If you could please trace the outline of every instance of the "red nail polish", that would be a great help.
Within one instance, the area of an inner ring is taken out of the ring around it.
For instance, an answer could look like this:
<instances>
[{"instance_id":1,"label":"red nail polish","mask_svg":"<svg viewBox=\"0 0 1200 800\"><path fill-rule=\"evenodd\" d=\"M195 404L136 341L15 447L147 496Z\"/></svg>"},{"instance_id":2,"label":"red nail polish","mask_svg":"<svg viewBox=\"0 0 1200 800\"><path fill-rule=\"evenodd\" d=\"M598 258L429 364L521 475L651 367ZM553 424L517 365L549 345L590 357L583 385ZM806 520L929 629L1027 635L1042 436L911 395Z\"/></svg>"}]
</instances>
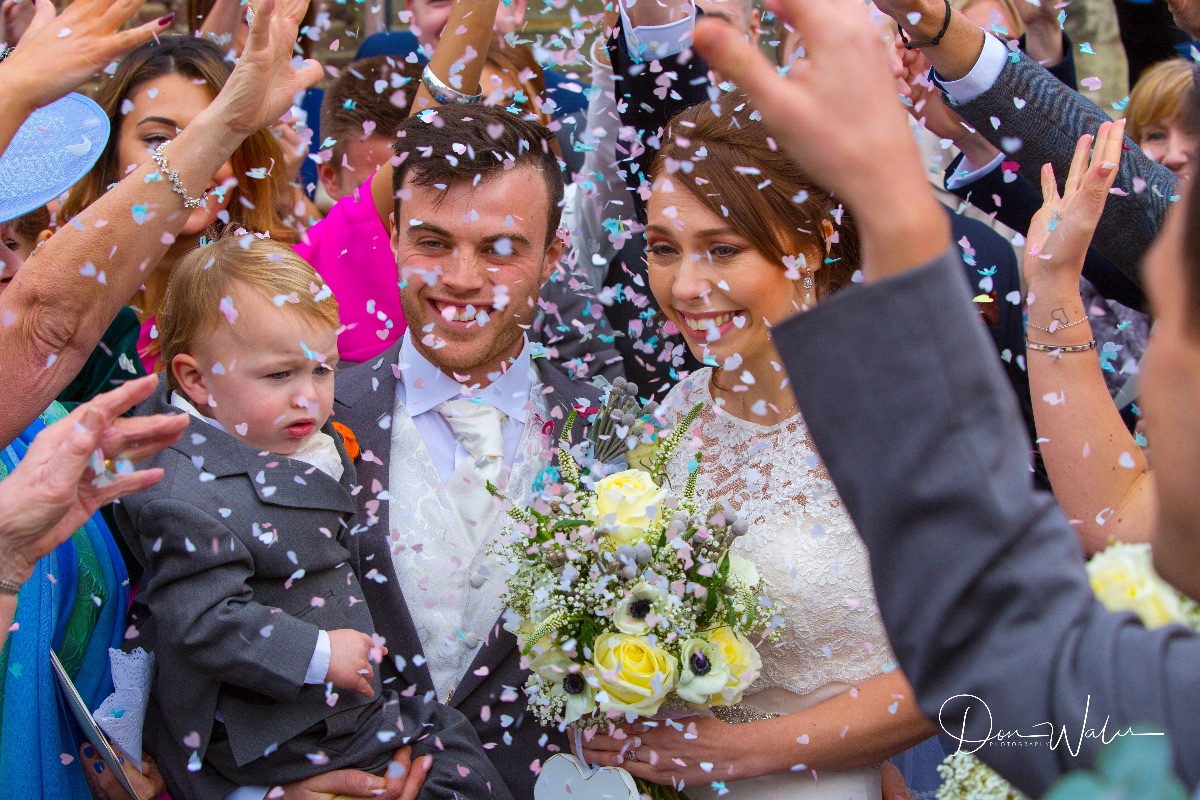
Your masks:
<instances>
[{"instance_id":1,"label":"red nail polish","mask_svg":"<svg viewBox=\"0 0 1200 800\"><path fill-rule=\"evenodd\" d=\"M175 16L175 12L171 12L162 16L157 20L158 24L162 27L167 27L171 25L174 20Z\"/></svg>"}]
</instances>

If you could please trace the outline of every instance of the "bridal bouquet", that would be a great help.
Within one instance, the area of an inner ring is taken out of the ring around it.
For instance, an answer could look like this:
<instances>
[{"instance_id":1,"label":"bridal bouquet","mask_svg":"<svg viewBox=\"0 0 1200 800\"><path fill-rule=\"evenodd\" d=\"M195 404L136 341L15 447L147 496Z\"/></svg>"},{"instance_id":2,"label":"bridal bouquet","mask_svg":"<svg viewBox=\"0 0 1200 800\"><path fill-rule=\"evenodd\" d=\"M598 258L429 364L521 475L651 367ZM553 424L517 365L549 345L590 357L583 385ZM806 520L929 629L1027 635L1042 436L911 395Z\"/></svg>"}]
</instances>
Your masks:
<instances>
[{"instance_id":1,"label":"bridal bouquet","mask_svg":"<svg viewBox=\"0 0 1200 800\"><path fill-rule=\"evenodd\" d=\"M558 454L558 481L545 481L531 503L508 511L515 523L499 543L506 566L506 628L515 634L532 671L525 685L530 710L543 724L580 729L607 725L611 720L736 704L762 670L755 643L775 639L782 619L762 591L756 567L731 549L748 525L722 506L701 510L695 499L697 461L681 493L669 491L664 470L701 408L695 406L672 431L654 431L655 447L642 460L643 468L621 469L593 457L596 452L642 450L642 431L653 430L644 409L631 408L619 385L592 422L592 437L573 453L566 445L574 414L566 421Z\"/></svg>"}]
</instances>

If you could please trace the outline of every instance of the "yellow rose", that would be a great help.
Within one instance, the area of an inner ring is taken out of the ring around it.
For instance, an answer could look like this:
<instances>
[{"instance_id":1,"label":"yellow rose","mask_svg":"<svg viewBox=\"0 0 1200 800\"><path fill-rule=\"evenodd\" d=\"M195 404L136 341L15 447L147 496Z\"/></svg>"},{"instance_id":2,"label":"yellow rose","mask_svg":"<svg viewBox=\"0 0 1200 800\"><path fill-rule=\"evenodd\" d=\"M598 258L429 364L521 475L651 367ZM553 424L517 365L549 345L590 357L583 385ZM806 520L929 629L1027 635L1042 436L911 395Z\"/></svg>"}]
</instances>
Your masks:
<instances>
[{"instance_id":1,"label":"yellow rose","mask_svg":"<svg viewBox=\"0 0 1200 800\"><path fill-rule=\"evenodd\" d=\"M728 666L729 679L724 689L718 694L714 694L711 701L712 705L733 705L741 701L743 692L760 676L762 665L762 661L754 646L747 638L728 626L722 626L709 632L707 636L708 642L716 647Z\"/></svg>"},{"instance_id":2,"label":"yellow rose","mask_svg":"<svg viewBox=\"0 0 1200 800\"><path fill-rule=\"evenodd\" d=\"M652 442L641 442L627 453L627 462L631 468L638 469L649 472L657 455L659 447L659 443L656 441Z\"/></svg>"},{"instance_id":3,"label":"yellow rose","mask_svg":"<svg viewBox=\"0 0 1200 800\"><path fill-rule=\"evenodd\" d=\"M657 517L661 506L667 495L666 490L656 485L649 474L641 470L631 469L607 476L596 484L594 500L588 511L588 516L598 524L608 524L614 528L611 538L614 545L634 544L644 537L646 530Z\"/></svg>"},{"instance_id":4,"label":"yellow rose","mask_svg":"<svg viewBox=\"0 0 1200 800\"><path fill-rule=\"evenodd\" d=\"M1110 611L1134 611L1148 629L1183 620L1184 614L1179 593L1156 574L1152 566L1150 546L1146 544L1133 545L1117 543L1093 557L1087 564L1087 571L1092 589L1098 600Z\"/></svg>"},{"instance_id":5,"label":"yellow rose","mask_svg":"<svg viewBox=\"0 0 1200 800\"><path fill-rule=\"evenodd\" d=\"M677 675L677 665L673 657L641 636L608 632L597 639L594 648L594 663L601 692L596 696L601 712L612 710L644 716L654 716L662 702L675 686Z\"/></svg>"}]
</instances>

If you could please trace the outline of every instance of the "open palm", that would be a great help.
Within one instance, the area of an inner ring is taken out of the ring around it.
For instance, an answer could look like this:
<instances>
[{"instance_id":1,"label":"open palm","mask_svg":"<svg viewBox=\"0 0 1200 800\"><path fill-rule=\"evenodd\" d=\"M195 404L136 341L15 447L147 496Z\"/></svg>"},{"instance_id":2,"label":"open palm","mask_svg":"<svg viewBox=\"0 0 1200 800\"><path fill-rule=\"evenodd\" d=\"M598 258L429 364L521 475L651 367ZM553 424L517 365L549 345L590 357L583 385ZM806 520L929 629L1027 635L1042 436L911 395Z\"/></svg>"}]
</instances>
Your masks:
<instances>
[{"instance_id":1,"label":"open palm","mask_svg":"<svg viewBox=\"0 0 1200 800\"><path fill-rule=\"evenodd\" d=\"M1043 165L1042 173L1043 205L1033 218L1028 233L1024 266L1027 282L1034 284L1047 280L1064 282L1073 286L1077 284L1087 250L1104 209L1105 203L1118 169L1124 134L1124 121L1102 123L1088 158L1093 136L1085 135L1078 142L1063 192L1059 194L1053 169L1050 164Z\"/></svg>"},{"instance_id":2,"label":"open palm","mask_svg":"<svg viewBox=\"0 0 1200 800\"><path fill-rule=\"evenodd\" d=\"M293 50L299 27L310 0L258 0L246 45L233 72L215 101L234 133L246 135L275 123L291 105L295 95L316 83L322 77L322 67L313 59L293 62Z\"/></svg>"}]
</instances>

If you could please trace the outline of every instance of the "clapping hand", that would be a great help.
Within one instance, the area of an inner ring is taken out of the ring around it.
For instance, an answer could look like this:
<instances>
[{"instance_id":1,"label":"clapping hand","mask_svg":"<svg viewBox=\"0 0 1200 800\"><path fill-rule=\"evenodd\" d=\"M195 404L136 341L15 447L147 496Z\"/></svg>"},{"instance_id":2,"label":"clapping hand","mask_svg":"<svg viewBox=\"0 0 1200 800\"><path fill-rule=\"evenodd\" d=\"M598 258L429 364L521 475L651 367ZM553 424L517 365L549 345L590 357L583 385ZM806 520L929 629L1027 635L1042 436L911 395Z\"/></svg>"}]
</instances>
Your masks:
<instances>
[{"instance_id":1,"label":"clapping hand","mask_svg":"<svg viewBox=\"0 0 1200 800\"><path fill-rule=\"evenodd\" d=\"M151 376L128 382L79 406L71 414L39 433L14 471L0 485L0 577L19 583L28 579L37 561L64 541L102 506L158 483L163 474L161 468L126 472L121 465L141 461L173 443L187 426L187 414L125 418L120 416L154 391L158 380ZM117 460L116 473L108 472L103 460Z\"/></svg>"},{"instance_id":2,"label":"clapping hand","mask_svg":"<svg viewBox=\"0 0 1200 800\"><path fill-rule=\"evenodd\" d=\"M1095 137L1084 135L1078 142L1061 197L1058 190L1053 167L1046 163L1042 170L1043 207L1035 214L1029 229L1023 268L1032 294L1036 294L1038 287L1049 284L1076 292L1086 254L1118 170L1124 136L1125 120L1102 123Z\"/></svg>"}]
</instances>

